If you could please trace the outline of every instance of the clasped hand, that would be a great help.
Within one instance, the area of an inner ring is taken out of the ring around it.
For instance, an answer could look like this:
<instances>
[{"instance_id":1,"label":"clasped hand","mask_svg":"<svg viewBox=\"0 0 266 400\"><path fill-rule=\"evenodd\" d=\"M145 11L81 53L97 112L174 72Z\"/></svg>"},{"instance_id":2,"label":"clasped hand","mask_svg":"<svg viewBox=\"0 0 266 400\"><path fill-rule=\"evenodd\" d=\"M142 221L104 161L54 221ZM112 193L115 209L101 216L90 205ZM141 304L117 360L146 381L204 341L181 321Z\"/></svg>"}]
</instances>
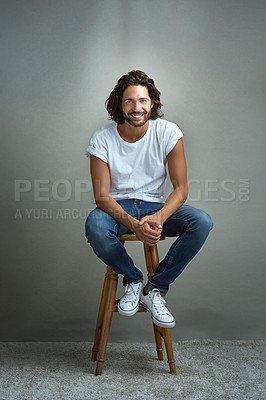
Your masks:
<instances>
[{"instance_id":1,"label":"clasped hand","mask_svg":"<svg viewBox=\"0 0 266 400\"><path fill-rule=\"evenodd\" d=\"M144 243L150 246L153 246L157 244L157 243L160 239L162 231L162 228L163 222L159 216L155 214L147 216L146 216L136 223L134 231L135 234L138 238L140 240Z\"/></svg>"}]
</instances>

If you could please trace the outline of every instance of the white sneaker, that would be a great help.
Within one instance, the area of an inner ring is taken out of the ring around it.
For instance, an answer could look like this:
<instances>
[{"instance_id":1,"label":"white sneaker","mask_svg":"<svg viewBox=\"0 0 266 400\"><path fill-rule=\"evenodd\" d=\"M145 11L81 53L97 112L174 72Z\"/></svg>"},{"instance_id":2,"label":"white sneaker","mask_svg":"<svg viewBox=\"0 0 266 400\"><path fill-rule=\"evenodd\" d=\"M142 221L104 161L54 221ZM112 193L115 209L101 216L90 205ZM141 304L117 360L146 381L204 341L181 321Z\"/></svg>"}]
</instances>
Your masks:
<instances>
[{"instance_id":1,"label":"white sneaker","mask_svg":"<svg viewBox=\"0 0 266 400\"><path fill-rule=\"evenodd\" d=\"M159 289L152 289L148 294L144 296L142 291L140 297L140 304L144 307L151 312L153 322L160 327L171 328L175 326L175 322L174 318L165 305L165 300L161 297Z\"/></svg>"},{"instance_id":2,"label":"white sneaker","mask_svg":"<svg viewBox=\"0 0 266 400\"><path fill-rule=\"evenodd\" d=\"M137 283L131 283L126 286L125 293L121 298L118 304L118 312L122 315L127 316L131 316L135 314L138 310L139 306L139 302L140 294L142 290L143 285L142 281Z\"/></svg>"}]
</instances>

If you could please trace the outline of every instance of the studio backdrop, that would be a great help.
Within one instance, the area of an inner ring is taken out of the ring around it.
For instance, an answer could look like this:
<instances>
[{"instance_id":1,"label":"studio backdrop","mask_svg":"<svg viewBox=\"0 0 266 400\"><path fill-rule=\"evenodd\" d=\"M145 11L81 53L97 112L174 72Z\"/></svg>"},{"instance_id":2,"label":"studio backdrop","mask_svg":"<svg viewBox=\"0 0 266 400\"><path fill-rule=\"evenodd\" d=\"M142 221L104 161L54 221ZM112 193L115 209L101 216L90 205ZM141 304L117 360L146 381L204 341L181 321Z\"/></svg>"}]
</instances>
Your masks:
<instances>
[{"instance_id":1,"label":"studio backdrop","mask_svg":"<svg viewBox=\"0 0 266 400\"><path fill-rule=\"evenodd\" d=\"M133 69L141 69L153 78L161 93L164 118L176 123L183 132L185 150L188 166L189 193L187 204L203 209L212 216L214 227L204 247L173 284L167 297L167 303L176 320L176 326L171 332L174 340L199 338L222 339L264 339L265 293L265 136L266 2L262 0L98 0L40 0L2 1L1 6L1 235L0 304L0 341L69 341L92 340L105 270L105 265L95 256L84 236L85 219L92 207L92 186L85 151L93 131L110 122L104 104L119 77ZM150 314L142 313L129 318L114 314L110 337L114 341L153 341ZM136 264L145 271L143 250L140 243L130 243L127 247ZM171 238L159 244L160 257L164 256L171 243ZM168 182L166 196L172 187ZM120 279L119 294L123 293Z\"/></svg>"}]
</instances>

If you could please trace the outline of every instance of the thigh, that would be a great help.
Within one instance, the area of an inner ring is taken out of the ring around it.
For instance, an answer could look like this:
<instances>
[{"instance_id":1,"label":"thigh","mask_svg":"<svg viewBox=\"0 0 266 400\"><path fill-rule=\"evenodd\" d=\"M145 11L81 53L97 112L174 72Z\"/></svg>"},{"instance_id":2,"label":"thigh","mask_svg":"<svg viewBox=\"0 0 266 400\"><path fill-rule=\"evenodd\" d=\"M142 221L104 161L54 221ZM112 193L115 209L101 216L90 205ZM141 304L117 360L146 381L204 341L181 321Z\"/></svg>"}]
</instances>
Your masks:
<instances>
[{"instance_id":1,"label":"thigh","mask_svg":"<svg viewBox=\"0 0 266 400\"><path fill-rule=\"evenodd\" d=\"M212 226L212 222L210 216L205 212L200 209L195 208L191 206L184 204L175 212L164 222L162 235L170 237L178 236L182 234L185 230L191 227L195 227L198 225L207 225Z\"/></svg>"},{"instance_id":2,"label":"thigh","mask_svg":"<svg viewBox=\"0 0 266 400\"><path fill-rule=\"evenodd\" d=\"M86 238L89 240L90 237L95 235L105 237L110 232L114 235L119 236L128 232L129 232L128 228L123 225L119 223L111 216L104 211L98 208L94 208L88 216L85 225Z\"/></svg>"},{"instance_id":3,"label":"thigh","mask_svg":"<svg viewBox=\"0 0 266 400\"><path fill-rule=\"evenodd\" d=\"M155 213L159 211L164 205L164 203L160 202L155 202L139 201L139 208L137 204L137 207L139 212L138 214L140 219L145 216L154 214Z\"/></svg>"},{"instance_id":4,"label":"thigh","mask_svg":"<svg viewBox=\"0 0 266 400\"><path fill-rule=\"evenodd\" d=\"M117 225L116 221L110 216L99 208L94 208L90 213L87 218L85 225L85 230L87 239L89 240L91 236L97 234L97 235L101 235L105 233L106 231L110 229L116 231L117 229L116 225Z\"/></svg>"}]
</instances>

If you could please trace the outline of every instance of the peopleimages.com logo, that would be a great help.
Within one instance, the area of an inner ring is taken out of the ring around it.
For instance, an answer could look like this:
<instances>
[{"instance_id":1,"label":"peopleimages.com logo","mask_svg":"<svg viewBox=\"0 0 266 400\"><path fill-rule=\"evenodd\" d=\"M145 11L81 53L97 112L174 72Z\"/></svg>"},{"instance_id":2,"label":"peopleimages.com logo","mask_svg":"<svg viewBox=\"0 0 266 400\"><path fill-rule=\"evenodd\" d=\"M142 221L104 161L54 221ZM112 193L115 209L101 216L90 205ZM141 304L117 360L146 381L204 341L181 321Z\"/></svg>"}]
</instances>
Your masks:
<instances>
[{"instance_id":1,"label":"peopleimages.com logo","mask_svg":"<svg viewBox=\"0 0 266 400\"><path fill-rule=\"evenodd\" d=\"M54 181L43 179L36 179L32 180L22 179L14 181L14 199L16 203L23 203L24 206L28 202L36 202L36 207L26 208L17 208L14 217L18 219L85 219L91 209L87 208L69 207L55 207L54 203L61 204L65 202L78 203L89 204L93 196L92 184L90 180L74 180L74 182L66 179L58 179ZM188 183L189 190L188 199L189 202L234 202L232 201L246 202L250 200L250 182L249 178L243 178L235 179L227 178L222 180L214 179L206 179L202 180L194 179L190 179ZM166 188L165 198L171 193L172 188L170 183ZM53 202L53 207L44 207L48 202ZM42 201L42 207L38 207Z\"/></svg>"},{"instance_id":2,"label":"peopleimages.com logo","mask_svg":"<svg viewBox=\"0 0 266 400\"><path fill-rule=\"evenodd\" d=\"M203 181L192 179L188 182L189 190L188 200L193 201L216 201L229 202L237 200L243 202L249 201L250 197L250 183L248 178L241 178L237 180L231 179L224 179L220 181L216 179L206 179Z\"/></svg>"},{"instance_id":3,"label":"peopleimages.com logo","mask_svg":"<svg viewBox=\"0 0 266 400\"><path fill-rule=\"evenodd\" d=\"M60 202L65 202L70 200L74 194L74 201L80 201L82 193L92 193L92 184L90 180L75 180L74 183L66 179L58 179L54 181L43 179L36 179L32 181L23 179L25 180L15 180L14 185L14 195L15 201L24 201L26 197L25 193L30 194L30 200L37 201L35 202L42 201L40 202L54 200Z\"/></svg>"}]
</instances>

